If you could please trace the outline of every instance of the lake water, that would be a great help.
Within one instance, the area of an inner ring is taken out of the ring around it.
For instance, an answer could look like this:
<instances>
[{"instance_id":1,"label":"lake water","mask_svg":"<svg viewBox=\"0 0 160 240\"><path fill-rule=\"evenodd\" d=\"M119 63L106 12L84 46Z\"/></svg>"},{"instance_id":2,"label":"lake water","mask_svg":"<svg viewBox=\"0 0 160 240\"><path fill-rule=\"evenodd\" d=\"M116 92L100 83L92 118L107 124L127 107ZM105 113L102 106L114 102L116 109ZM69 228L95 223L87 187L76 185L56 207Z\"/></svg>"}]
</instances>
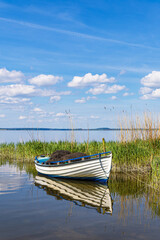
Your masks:
<instances>
[{"instance_id":1,"label":"lake water","mask_svg":"<svg viewBox=\"0 0 160 240\"><path fill-rule=\"evenodd\" d=\"M0 239L5 240L22 239L43 240L80 239L78 240L87 239L97 240L116 239L147 239L159 239L160 233L160 196L152 188L148 188L146 184L146 178L138 176L138 180L128 175L118 175L112 173L108 182L108 186L90 182L50 179L37 175L35 168L33 163L23 164L8 163L1 160L0 173Z\"/></svg>"},{"instance_id":2,"label":"lake water","mask_svg":"<svg viewBox=\"0 0 160 240\"><path fill-rule=\"evenodd\" d=\"M31 130L27 131L19 131L13 130L15 131L7 130L4 130L0 131L0 143L8 143L13 142L15 143L24 141L25 142L31 140L51 141L56 141L63 140L61 141L69 140L67 141L75 140L79 142L87 141L89 138L89 141L95 140L98 141L102 141L102 138L105 138L106 141L118 140L120 135L120 131L111 131L113 130L105 131L78 131L40 131L42 130L35 131Z\"/></svg>"}]
</instances>

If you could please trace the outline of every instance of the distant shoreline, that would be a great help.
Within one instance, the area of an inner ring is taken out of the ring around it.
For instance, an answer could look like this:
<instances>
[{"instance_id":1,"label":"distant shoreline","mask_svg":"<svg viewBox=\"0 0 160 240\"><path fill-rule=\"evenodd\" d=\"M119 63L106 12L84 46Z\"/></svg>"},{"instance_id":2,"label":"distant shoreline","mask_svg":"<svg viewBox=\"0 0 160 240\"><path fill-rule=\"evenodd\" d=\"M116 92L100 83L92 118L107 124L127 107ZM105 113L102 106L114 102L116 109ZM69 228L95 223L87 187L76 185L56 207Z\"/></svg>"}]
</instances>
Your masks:
<instances>
[{"instance_id":1,"label":"distant shoreline","mask_svg":"<svg viewBox=\"0 0 160 240\"><path fill-rule=\"evenodd\" d=\"M150 129L140 128L136 128L130 129L132 128L125 128L127 129L123 128L124 129L118 128L92 128L88 129L82 128L77 128L73 129L67 128L61 129L63 128L0 128L0 131L124 131L122 130L126 131L143 130L148 130ZM151 130L158 130L158 128L154 128Z\"/></svg>"},{"instance_id":2,"label":"distant shoreline","mask_svg":"<svg viewBox=\"0 0 160 240\"><path fill-rule=\"evenodd\" d=\"M105 131L116 130L120 130L122 129L114 128L94 128L92 129L78 128L73 129L69 128L63 128L65 129L61 128L0 128L0 130L4 130L9 131L9 130L16 131L31 131L29 130L34 131Z\"/></svg>"}]
</instances>

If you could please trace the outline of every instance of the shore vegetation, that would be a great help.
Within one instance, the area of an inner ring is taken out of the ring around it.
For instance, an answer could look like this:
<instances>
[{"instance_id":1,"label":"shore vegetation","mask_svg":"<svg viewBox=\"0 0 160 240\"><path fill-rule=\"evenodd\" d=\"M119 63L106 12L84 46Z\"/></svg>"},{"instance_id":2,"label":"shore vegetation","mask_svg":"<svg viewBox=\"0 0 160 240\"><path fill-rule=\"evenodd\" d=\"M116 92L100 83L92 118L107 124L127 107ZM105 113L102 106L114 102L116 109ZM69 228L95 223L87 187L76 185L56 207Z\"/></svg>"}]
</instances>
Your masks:
<instances>
[{"instance_id":1,"label":"shore vegetation","mask_svg":"<svg viewBox=\"0 0 160 240\"><path fill-rule=\"evenodd\" d=\"M160 124L157 118L154 122L151 115L145 113L143 118L137 117L132 121L126 117L119 121L120 126L119 137L117 141L113 141L105 142L104 140L100 141L89 141L89 135L87 141L80 143L74 140L74 130L71 136L71 141L62 141L54 142L52 141L48 142L36 140L32 140L27 142L20 142L16 144L12 143L0 143L0 157L1 161L30 161L34 162L35 156L43 154L47 155L51 155L54 151L59 150L67 150L73 152L83 152L88 155L94 154L107 151L112 151L113 157L113 166L112 171L127 172L131 171L146 172L151 172L153 180L152 182L155 187L159 186L160 182Z\"/></svg>"}]
</instances>

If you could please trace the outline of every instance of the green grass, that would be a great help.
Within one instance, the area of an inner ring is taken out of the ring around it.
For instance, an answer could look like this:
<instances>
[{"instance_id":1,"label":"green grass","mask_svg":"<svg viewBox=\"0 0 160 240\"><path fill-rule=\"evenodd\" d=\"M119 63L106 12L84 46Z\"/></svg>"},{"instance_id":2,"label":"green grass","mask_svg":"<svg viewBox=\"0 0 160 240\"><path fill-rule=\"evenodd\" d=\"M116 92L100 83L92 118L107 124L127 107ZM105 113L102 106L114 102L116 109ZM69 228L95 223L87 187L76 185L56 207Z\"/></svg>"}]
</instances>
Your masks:
<instances>
[{"instance_id":1,"label":"green grass","mask_svg":"<svg viewBox=\"0 0 160 240\"><path fill-rule=\"evenodd\" d=\"M86 142L81 143L65 141L51 142L33 141L29 141L25 143L21 143L13 144L15 143L5 144L0 144L0 156L2 159L25 160L33 160L35 156L43 154L48 155L57 150L68 150L72 152L83 152L89 155L104 151L104 147L102 142L92 141L88 143ZM141 140L137 139L139 140L128 142L115 142L113 141L105 143L105 147L107 151L112 151L113 155L113 163L117 165L123 165L123 164L132 166L133 165L144 166L150 164L153 169L157 166L159 167L160 145L160 140L158 139L150 141L151 140ZM159 170L158 173L159 175Z\"/></svg>"}]
</instances>

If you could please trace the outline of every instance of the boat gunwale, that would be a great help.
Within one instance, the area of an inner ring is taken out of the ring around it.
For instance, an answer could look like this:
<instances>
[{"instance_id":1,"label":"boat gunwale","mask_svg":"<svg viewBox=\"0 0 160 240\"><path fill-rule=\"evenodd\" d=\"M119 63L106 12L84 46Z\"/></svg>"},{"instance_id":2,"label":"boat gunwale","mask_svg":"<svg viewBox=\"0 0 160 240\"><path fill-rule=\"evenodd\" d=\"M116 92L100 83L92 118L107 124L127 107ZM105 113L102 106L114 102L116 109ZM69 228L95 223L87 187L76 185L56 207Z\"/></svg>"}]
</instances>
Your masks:
<instances>
[{"instance_id":1,"label":"boat gunwale","mask_svg":"<svg viewBox=\"0 0 160 240\"><path fill-rule=\"evenodd\" d=\"M82 163L90 161L102 159L109 158L112 156L112 152L110 150L109 152L105 152L92 155L90 155L82 157L70 159L60 161L50 162L52 164L44 164L46 163L42 164L37 162L38 158L36 156L35 160L35 164L38 166L45 167L58 167L72 165L70 164ZM95 156L97 156L98 154L99 156L95 158L85 159L85 158ZM101 155L103 154L110 154L102 157ZM67 164L61 164L62 163L64 163L67 162ZM75 160L80 160L78 161L74 161ZM56 163L61 163L59 164L59 165ZM82 158L84 158L84 159L83 161ZM70 162L68 161L72 161L73 162Z\"/></svg>"}]
</instances>

